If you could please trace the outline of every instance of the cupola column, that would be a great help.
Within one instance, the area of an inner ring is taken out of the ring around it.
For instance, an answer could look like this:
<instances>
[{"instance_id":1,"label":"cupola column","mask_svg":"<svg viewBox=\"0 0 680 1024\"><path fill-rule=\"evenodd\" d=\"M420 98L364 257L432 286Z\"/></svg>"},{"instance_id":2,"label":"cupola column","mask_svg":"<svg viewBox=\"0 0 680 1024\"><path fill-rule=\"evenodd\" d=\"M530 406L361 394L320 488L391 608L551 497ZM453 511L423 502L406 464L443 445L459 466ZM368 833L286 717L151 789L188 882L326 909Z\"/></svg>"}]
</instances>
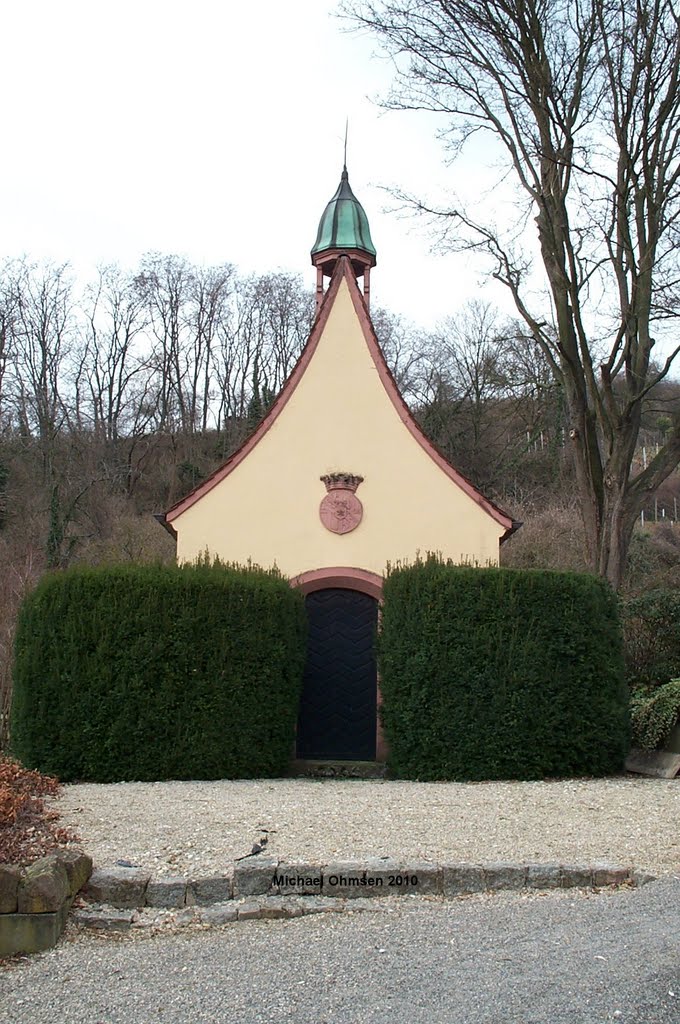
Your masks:
<instances>
[{"instance_id":1,"label":"cupola column","mask_svg":"<svg viewBox=\"0 0 680 1024\"><path fill-rule=\"evenodd\" d=\"M317 265L316 296L316 312L318 313L322 303L324 294L323 279L323 269L321 265Z\"/></svg>"}]
</instances>

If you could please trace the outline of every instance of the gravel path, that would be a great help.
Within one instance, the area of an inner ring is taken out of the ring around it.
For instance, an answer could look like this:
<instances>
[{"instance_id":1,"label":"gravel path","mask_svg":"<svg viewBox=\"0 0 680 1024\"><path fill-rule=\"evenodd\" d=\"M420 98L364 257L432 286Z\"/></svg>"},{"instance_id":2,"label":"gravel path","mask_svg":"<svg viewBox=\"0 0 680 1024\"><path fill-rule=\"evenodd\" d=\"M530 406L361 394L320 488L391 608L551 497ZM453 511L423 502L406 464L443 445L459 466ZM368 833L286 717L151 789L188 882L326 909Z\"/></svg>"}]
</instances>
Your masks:
<instances>
[{"instance_id":1,"label":"gravel path","mask_svg":"<svg viewBox=\"0 0 680 1024\"><path fill-rule=\"evenodd\" d=\"M236 858L250 852L252 844L267 830L269 852L280 857L314 861L375 856L442 861L592 861L604 858L660 874L680 874L680 781L624 777L611 779L467 784L288 779L282 780L92 784L67 786L57 804L65 824L75 830L99 867L124 859L152 870L155 875L220 873Z\"/></svg>"},{"instance_id":2,"label":"gravel path","mask_svg":"<svg viewBox=\"0 0 680 1024\"><path fill-rule=\"evenodd\" d=\"M121 940L88 935L61 942L55 950L0 967L0 1024L271 1024L557 1024L676 1024L680 1018L680 974L678 952L678 909L680 881L665 879L639 889L605 894L566 892L530 896L506 893L441 902L421 898L373 901L382 907L378 912L323 915L288 921L253 921L204 932Z\"/></svg>"}]
</instances>

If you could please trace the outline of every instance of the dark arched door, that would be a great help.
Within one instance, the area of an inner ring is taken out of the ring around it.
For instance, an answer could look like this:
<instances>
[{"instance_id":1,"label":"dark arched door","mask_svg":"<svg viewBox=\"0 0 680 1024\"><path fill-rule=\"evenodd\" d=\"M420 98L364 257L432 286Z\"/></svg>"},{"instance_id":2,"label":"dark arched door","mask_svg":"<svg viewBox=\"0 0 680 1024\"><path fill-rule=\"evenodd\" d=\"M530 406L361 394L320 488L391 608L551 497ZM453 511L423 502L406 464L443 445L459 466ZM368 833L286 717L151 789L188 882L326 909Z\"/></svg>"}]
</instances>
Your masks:
<instances>
[{"instance_id":1,"label":"dark arched door","mask_svg":"<svg viewBox=\"0 0 680 1024\"><path fill-rule=\"evenodd\" d=\"M309 626L307 659L297 728L297 757L303 759L374 760L376 752L377 681L375 647L378 606L376 599L358 591L336 588L329 588L309 593L306 598Z\"/></svg>"}]
</instances>

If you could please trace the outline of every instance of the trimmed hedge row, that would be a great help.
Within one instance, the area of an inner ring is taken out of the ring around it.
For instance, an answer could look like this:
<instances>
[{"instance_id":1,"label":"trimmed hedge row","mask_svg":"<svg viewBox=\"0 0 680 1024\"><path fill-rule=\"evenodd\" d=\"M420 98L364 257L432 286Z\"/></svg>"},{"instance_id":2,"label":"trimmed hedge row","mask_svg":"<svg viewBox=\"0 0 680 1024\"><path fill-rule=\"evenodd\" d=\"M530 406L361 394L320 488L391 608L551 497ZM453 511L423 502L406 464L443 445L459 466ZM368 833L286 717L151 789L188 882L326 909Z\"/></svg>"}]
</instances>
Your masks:
<instances>
[{"instance_id":1,"label":"trimmed hedge row","mask_svg":"<svg viewBox=\"0 0 680 1024\"><path fill-rule=\"evenodd\" d=\"M306 623L302 596L275 573L218 565L183 567L141 566L75 569L45 577L21 608L16 638L12 723L12 752L28 767L59 776L63 780L111 781L275 776L286 770L291 756L305 654Z\"/></svg>"},{"instance_id":2,"label":"trimmed hedge row","mask_svg":"<svg viewBox=\"0 0 680 1024\"><path fill-rule=\"evenodd\" d=\"M536 779L543 777L605 774L621 770L629 742L628 707L616 597L605 582L582 574L453 566L434 559L390 571L386 580L379 647L383 721L391 752L389 765L398 777L426 780Z\"/></svg>"}]
</instances>

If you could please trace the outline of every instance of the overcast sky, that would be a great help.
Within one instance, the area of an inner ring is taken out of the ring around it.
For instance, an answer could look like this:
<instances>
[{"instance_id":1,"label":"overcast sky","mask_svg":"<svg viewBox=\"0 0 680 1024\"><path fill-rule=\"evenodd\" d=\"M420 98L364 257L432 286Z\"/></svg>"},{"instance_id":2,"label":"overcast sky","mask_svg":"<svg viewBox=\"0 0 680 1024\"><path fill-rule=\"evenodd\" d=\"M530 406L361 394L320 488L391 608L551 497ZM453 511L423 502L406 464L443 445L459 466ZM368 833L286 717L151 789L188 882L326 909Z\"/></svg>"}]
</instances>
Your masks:
<instances>
[{"instance_id":1,"label":"overcast sky","mask_svg":"<svg viewBox=\"0 0 680 1024\"><path fill-rule=\"evenodd\" d=\"M350 117L348 163L352 187L367 211L379 261L371 281L374 301L427 326L481 292L482 267L461 256L433 256L424 226L389 211L385 185L432 193L448 183L464 194L493 179L479 166L455 171L445 168L432 117L382 112L372 100L390 84L390 64L375 57L373 41L346 33L333 13L337 0L262 0L248 5L229 0L123 0L105 5L95 0L22 0L2 5L0 81L3 139L0 167L0 257L21 255L70 261L81 276L99 263L114 262L133 267L143 252L182 253L198 264L234 263L245 271L294 270L314 284L309 254L323 208L336 189L341 171L345 117Z\"/></svg>"}]
</instances>

